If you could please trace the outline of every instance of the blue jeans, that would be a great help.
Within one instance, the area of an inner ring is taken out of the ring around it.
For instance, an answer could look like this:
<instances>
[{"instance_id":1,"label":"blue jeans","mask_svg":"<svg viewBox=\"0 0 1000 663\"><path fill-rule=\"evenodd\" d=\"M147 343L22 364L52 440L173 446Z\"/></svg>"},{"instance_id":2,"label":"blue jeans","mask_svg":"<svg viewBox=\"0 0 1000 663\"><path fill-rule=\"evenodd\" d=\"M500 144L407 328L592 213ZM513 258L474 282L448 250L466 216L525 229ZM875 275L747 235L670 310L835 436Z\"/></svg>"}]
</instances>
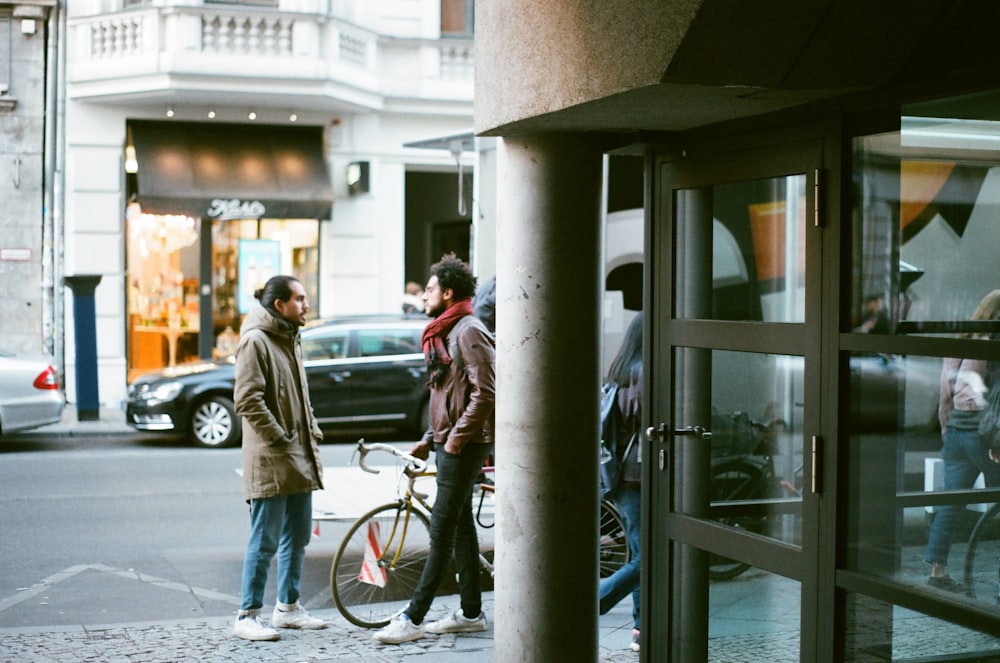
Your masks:
<instances>
[{"instance_id":1,"label":"blue jeans","mask_svg":"<svg viewBox=\"0 0 1000 663\"><path fill-rule=\"evenodd\" d=\"M277 600L282 603L292 604L299 600L299 589L306 547L312 536L312 492L252 500L250 508L251 530L244 559L241 592L241 612L259 609L263 606L263 599L270 563L273 557L278 554L277 570L278 574Z\"/></svg>"},{"instance_id":2,"label":"blue jeans","mask_svg":"<svg viewBox=\"0 0 1000 663\"><path fill-rule=\"evenodd\" d=\"M943 440L942 455L944 463L944 490L971 489L980 473L984 474L986 487L1000 486L1000 465L992 462L985 447L980 442L978 431L948 429ZM945 566L947 562L952 536L959 516L965 509L964 504L939 506L932 524L925 558L926 562Z\"/></svg>"},{"instance_id":3,"label":"blue jeans","mask_svg":"<svg viewBox=\"0 0 1000 663\"><path fill-rule=\"evenodd\" d=\"M430 550L426 564L413 595L405 612L414 624L420 624L428 611L435 595L448 570L453 554L459 579L460 603L464 615L469 618L479 617L481 610L481 591L478 538L475 525L472 502L472 491L485 461L492 450L491 444L468 443L458 455L445 453L443 444L435 443L436 465L436 493L431 514L430 531Z\"/></svg>"},{"instance_id":4,"label":"blue jeans","mask_svg":"<svg viewBox=\"0 0 1000 663\"><path fill-rule=\"evenodd\" d=\"M641 491L638 486L622 483L609 495L624 523L627 542L631 553L631 560L599 583L599 613L605 614L621 601L625 596L631 593L633 602L633 613L634 629L640 629L640 565Z\"/></svg>"}]
</instances>

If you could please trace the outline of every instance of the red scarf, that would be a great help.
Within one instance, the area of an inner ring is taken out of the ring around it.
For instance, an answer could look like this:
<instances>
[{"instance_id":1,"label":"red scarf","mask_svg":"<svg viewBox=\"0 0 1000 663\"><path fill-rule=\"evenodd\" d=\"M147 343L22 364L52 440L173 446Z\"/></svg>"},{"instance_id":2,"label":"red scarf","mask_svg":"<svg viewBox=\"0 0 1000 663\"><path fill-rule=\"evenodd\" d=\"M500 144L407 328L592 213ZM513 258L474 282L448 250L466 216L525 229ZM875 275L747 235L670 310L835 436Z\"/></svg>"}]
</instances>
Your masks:
<instances>
[{"instance_id":1,"label":"red scarf","mask_svg":"<svg viewBox=\"0 0 1000 663\"><path fill-rule=\"evenodd\" d=\"M421 343L429 373L428 385L438 386L448 371L452 358L448 355L446 339L454 325L462 318L473 313L471 298L465 298L454 303L426 326L423 332Z\"/></svg>"}]
</instances>

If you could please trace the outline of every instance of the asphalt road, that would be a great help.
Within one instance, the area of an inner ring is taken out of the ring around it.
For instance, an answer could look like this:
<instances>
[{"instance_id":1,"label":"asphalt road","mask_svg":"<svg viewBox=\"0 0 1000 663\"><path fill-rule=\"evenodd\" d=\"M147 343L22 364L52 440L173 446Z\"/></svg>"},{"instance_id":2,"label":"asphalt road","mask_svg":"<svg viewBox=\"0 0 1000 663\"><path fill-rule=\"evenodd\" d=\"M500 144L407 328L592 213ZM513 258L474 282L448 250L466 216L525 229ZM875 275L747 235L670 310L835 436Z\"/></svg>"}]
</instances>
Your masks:
<instances>
[{"instance_id":1,"label":"asphalt road","mask_svg":"<svg viewBox=\"0 0 1000 663\"><path fill-rule=\"evenodd\" d=\"M232 615L238 607L243 552L248 530L248 512L236 470L241 464L239 449L208 450L193 448L174 439L131 435L46 438L35 435L0 439L0 607L0 628L109 623ZM325 521L308 549L302 584L302 603L309 609L334 608L329 591L329 566L347 524ZM326 467L347 465L353 446L348 444L324 444L320 450ZM264 603L275 601L273 567Z\"/></svg>"}]
</instances>

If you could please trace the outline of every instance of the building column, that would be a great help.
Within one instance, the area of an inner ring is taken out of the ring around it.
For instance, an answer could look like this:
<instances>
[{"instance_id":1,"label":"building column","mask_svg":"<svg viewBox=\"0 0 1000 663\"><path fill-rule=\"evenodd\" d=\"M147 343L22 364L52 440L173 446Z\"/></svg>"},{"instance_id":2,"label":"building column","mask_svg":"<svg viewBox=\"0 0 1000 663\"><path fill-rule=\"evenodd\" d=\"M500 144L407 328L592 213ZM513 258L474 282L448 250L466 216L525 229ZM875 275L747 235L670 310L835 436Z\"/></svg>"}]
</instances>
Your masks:
<instances>
[{"instance_id":1,"label":"building column","mask_svg":"<svg viewBox=\"0 0 1000 663\"><path fill-rule=\"evenodd\" d=\"M497 416L496 455L498 496L495 601L495 660L528 663L586 662L598 660L598 502L597 498L598 414L600 371L600 299L603 257L601 227L602 153L596 139L572 134L548 134L504 139L498 156L500 185L497 236Z\"/></svg>"}]
</instances>

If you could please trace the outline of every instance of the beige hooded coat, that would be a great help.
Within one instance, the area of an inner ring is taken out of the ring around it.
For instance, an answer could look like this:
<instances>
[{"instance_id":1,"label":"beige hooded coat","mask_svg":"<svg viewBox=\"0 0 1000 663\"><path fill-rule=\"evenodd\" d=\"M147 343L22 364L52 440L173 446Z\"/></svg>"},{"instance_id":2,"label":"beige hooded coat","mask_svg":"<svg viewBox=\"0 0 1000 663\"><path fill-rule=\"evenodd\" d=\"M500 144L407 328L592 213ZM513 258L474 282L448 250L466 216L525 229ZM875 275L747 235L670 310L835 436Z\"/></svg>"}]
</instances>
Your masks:
<instances>
[{"instance_id":1,"label":"beige hooded coat","mask_svg":"<svg viewBox=\"0 0 1000 663\"><path fill-rule=\"evenodd\" d=\"M242 417L243 436L242 447L244 496L248 500L311 492L322 488L322 466L318 445L323 436L315 419L309 397L307 378L303 365L300 340L297 327L257 305L242 323L240 340L236 353L234 398L237 413Z\"/></svg>"}]
</instances>

